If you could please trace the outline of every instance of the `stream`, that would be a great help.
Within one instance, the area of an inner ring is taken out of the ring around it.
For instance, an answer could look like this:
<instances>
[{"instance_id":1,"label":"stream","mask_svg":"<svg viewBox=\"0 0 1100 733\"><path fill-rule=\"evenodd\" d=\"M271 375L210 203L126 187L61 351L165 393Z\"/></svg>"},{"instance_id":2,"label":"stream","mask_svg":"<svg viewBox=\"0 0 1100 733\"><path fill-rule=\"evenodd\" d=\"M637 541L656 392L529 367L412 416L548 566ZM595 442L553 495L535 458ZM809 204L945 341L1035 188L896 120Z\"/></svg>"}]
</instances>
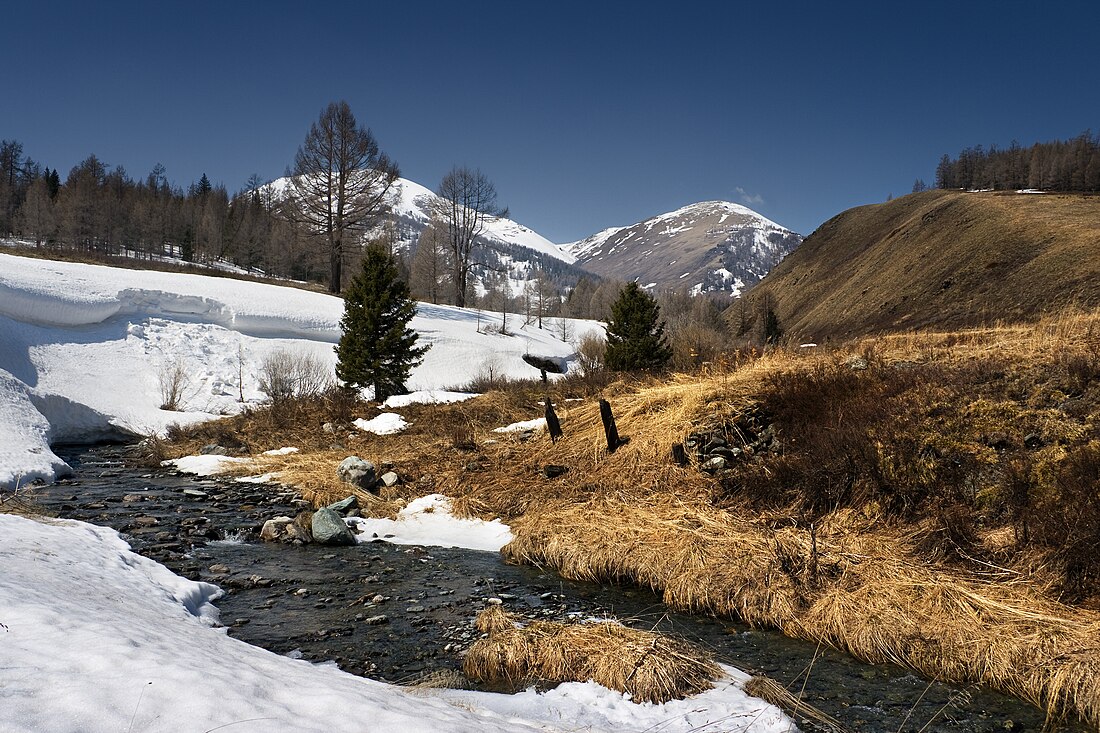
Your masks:
<instances>
[{"instance_id":1,"label":"stream","mask_svg":"<svg viewBox=\"0 0 1100 733\"><path fill-rule=\"evenodd\" d=\"M572 617L611 616L631 626L677 634L711 651L717 660L753 673L763 673L801 694L805 701L839 720L848 730L899 733L903 731L1043 731L1045 713L1025 703L981 687L962 688L925 680L897 666L864 664L843 653L729 621L670 612L650 590L570 581L542 568L506 565L497 553L373 543L349 547L294 546L259 542L259 530L265 519L297 513L305 504L291 488L185 476L163 469L134 468L128 465L131 447L101 446L54 446L54 451L73 468L73 476L38 490L38 502L56 515L111 527L121 532L136 552L152 558L184 577L218 584L226 593L216 603L229 635L278 653L315 662L333 661L349 673L405 684L461 667L461 653L479 637L472 619L491 600L529 619L563 620ZM1064 723L1047 731L1086 731L1084 727Z\"/></svg>"}]
</instances>

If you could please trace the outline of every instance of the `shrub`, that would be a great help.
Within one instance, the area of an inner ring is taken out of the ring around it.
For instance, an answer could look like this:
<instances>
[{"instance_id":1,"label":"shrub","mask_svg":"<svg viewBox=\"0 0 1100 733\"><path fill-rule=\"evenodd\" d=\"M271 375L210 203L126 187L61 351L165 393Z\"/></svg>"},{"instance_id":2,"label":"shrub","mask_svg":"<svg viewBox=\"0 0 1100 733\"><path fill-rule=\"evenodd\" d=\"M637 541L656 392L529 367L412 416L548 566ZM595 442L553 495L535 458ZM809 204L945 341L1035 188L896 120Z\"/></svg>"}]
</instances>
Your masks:
<instances>
[{"instance_id":1,"label":"shrub","mask_svg":"<svg viewBox=\"0 0 1100 733\"><path fill-rule=\"evenodd\" d=\"M326 363L314 354L307 352L293 352L282 348L268 354L261 363L259 373L260 390L270 398L273 404L279 404L293 398L314 397L322 394L332 386L333 380L332 372Z\"/></svg>"},{"instance_id":2,"label":"shrub","mask_svg":"<svg viewBox=\"0 0 1100 733\"><path fill-rule=\"evenodd\" d=\"M158 382L161 399L160 410L177 411L183 410L186 394L190 389L191 382L184 359L177 357L163 363L158 372Z\"/></svg>"}]
</instances>

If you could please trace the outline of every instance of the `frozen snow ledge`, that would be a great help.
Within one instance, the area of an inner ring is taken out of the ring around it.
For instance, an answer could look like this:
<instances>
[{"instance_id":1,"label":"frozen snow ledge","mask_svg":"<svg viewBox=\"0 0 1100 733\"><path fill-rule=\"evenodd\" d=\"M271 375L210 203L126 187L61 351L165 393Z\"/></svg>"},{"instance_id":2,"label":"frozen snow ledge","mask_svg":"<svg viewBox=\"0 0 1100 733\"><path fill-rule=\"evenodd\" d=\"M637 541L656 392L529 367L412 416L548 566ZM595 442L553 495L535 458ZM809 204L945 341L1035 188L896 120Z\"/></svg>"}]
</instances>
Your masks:
<instances>
[{"instance_id":1,"label":"frozen snow ledge","mask_svg":"<svg viewBox=\"0 0 1100 733\"><path fill-rule=\"evenodd\" d=\"M49 421L35 406L25 385L6 371L0 369L0 425L0 491L15 489L37 479L49 481L68 472L70 468L49 449L51 427Z\"/></svg>"}]
</instances>

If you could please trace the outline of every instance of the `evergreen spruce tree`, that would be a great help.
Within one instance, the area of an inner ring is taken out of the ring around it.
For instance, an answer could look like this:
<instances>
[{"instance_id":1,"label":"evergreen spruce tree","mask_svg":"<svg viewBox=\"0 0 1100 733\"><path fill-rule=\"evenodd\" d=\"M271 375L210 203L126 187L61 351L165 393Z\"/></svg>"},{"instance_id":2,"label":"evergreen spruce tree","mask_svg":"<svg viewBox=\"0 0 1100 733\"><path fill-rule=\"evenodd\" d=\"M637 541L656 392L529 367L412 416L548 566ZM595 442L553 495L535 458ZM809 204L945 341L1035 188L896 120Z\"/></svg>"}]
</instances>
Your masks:
<instances>
[{"instance_id":1,"label":"evergreen spruce tree","mask_svg":"<svg viewBox=\"0 0 1100 733\"><path fill-rule=\"evenodd\" d=\"M605 360L606 367L613 371L627 371L662 368L668 361L672 353L664 338L664 323L659 321L660 309L655 299L644 291L635 282L625 285L611 308L611 315L607 329L607 350Z\"/></svg>"},{"instance_id":2,"label":"evergreen spruce tree","mask_svg":"<svg viewBox=\"0 0 1100 733\"><path fill-rule=\"evenodd\" d=\"M345 311L341 321L342 336L336 348L337 358L336 375L346 386L359 388L374 387L374 400L383 401L390 395L405 393L405 382L412 368L418 365L428 346L416 347L418 335L407 326L415 314L415 303L410 297L407 284L400 279L395 259L378 244L367 248L360 273L356 275L344 293Z\"/></svg>"}]
</instances>

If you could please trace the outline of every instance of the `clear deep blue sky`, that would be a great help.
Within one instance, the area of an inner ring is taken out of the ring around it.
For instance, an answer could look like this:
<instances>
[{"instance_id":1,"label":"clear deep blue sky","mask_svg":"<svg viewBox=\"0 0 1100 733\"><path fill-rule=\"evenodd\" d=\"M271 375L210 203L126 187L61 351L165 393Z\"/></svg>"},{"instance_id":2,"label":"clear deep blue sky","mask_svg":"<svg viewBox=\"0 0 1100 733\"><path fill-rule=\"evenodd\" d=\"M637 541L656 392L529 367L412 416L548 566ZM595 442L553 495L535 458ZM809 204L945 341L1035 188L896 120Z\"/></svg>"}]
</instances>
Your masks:
<instances>
[{"instance_id":1,"label":"clear deep blue sky","mask_svg":"<svg viewBox=\"0 0 1100 733\"><path fill-rule=\"evenodd\" d=\"M849 207L908 193L916 176L931 182L938 157L970 145L1067 138L1100 126L1100 2L741 3L735 2L405 2L34 2L12 2L0 15L0 53L5 69L0 90L0 138L21 140L26 153L63 174L91 152L141 178L159 161L175 184L186 185L205 173L234 192L255 172L267 180L282 175L313 120L327 102L345 98L406 176L433 189L452 164L479 167L490 176L514 218L561 243L703 199L738 201L803 234Z\"/></svg>"}]
</instances>

